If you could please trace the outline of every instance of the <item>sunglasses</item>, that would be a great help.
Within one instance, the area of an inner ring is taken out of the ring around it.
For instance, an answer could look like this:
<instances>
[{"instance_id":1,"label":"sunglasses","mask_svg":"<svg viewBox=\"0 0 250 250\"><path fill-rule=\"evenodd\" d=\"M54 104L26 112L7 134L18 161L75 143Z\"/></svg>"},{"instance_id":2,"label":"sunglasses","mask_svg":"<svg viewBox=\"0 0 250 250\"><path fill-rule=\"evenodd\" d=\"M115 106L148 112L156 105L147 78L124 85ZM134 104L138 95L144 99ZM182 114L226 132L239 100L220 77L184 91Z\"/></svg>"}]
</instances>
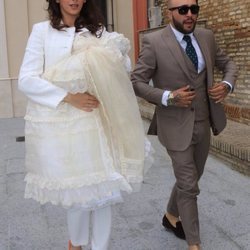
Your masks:
<instances>
[{"instance_id":1,"label":"sunglasses","mask_svg":"<svg viewBox=\"0 0 250 250\"><path fill-rule=\"evenodd\" d=\"M170 8L169 10L172 11L178 9L178 13L181 15L185 15L188 13L189 9L193 15L194 13L194 15L199 13L199 11L200 7L197 5L192 5L190 6L186 5L182 5L182 6Z\"/></svg>"}]
</instances>

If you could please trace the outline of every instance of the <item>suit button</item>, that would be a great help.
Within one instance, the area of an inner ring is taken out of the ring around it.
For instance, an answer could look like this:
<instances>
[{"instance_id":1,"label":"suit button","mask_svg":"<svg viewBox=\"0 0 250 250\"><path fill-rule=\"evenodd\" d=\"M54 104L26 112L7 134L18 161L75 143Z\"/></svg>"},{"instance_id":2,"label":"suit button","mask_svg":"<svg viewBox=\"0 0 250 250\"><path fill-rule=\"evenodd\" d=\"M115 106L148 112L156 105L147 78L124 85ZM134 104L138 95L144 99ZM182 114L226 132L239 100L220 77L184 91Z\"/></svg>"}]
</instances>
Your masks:
<instances>
[{"instance_id":1,"label":"suit button","mask_svg":"<svg viewBox=\"0 0 250 250\"><path fill-rule=\"evenodd\" d=\"M194 109L195 108L191 107L191 111L194 111Z\"/></svg>"}]
</instances>

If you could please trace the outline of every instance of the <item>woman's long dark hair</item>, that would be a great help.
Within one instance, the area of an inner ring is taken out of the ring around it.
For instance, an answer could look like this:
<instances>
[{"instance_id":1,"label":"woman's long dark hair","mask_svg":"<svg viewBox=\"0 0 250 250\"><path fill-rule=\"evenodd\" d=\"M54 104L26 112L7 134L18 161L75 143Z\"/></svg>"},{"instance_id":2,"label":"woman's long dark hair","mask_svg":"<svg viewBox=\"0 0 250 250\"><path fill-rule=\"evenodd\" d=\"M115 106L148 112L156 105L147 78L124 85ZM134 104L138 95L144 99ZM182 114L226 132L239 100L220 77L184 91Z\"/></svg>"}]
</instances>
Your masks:
<instances>
[{"instance_id":1,"label":"woman's long dark hair","mask_svg":"<svg viewBox=\"0 0 250 250\"><path fill-rule=\"evenodd\" d=\"M103 30L104 18L100 10L96 5L96 3L92 0L86 0L86 2L83 6L80 13L79 17L76 19L75 24L76 32L79 32L81 28L86 27L90 32L98 37L100 36L102 32L98 32ZM51 23L52 27L58 30L62 30L64 28L68 27L68 26L62 23L62 14L60 10L60 5L55 1L57 0L45 0L48 2L48 6L47 10L49 14L49 19Z\"/></svg>"}]
</instances>

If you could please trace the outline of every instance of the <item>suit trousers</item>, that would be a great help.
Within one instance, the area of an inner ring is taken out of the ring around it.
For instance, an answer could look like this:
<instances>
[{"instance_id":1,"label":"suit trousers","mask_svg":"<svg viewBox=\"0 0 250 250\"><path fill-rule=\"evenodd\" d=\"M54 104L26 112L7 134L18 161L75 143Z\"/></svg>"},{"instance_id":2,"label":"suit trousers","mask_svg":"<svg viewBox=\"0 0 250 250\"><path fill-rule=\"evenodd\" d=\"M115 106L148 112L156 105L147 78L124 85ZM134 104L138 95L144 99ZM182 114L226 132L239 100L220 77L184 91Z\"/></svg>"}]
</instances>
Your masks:
<instances>
[{"instance_id":1,"label":"suit trousers","mask_svg":"<svg viewBox=\"0 0 250 250\"><path fill-rule=\"evenodd\" d=\"M191 143L187 149L183 151L176 151L168 150L168 153L172 161L176 182L173 188L167 207L167 211L178 218L180 216L188 244L191 245L200 243L199 223L198 215L197 198L199 191L198 182L203 173L209 150L211 132L210 131L210 124L208 119L203 121L195 121Z\"/></svg>"},{"instance_id":2,"label":"suit trousers","mask_svg":"<svg viewBox=\"0 0 250 250\"><path fill-rule=\"evenodd\" d=\"M84 246L88 245L89 240L90 222L92 222L92 231L91 250L107 250L108 248L109 241L111 230L111 206L106 207L97 209L98 210L88 211L84 210L80 207L75 207L68 209L67 214L67 220L70 239L74 246Z\"/></svg>"}]
</instances>

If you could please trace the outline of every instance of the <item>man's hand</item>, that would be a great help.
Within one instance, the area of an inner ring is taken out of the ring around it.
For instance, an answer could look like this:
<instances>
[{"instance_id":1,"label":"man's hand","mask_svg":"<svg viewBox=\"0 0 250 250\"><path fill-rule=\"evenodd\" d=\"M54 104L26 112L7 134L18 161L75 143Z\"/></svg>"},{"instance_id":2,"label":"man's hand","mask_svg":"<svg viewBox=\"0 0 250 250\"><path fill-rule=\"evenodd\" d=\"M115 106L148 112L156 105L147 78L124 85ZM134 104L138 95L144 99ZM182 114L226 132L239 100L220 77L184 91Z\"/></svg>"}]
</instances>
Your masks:
<instances>
[{"instance_id":1,"label":"man's hand","mask_svg":"<svg viewBox=\"0 0 250 250\"><path fill-rule=\"evenodd\" d=\"M99 102L96 98L96 97L92 95L87 92L83 93L78 93L74 94L68 93L66 97L62 100L65 102L69 104L70 104L76 108L80 109L84 111L89 112L93 111L93 109L97 108L99 104Z\"/></svg>"},{"instance_id":2,"label":"man's hand","mask_svg":"<svg viewBox=\"0 0 250 250\"><path fill-rule=\"evenodd\" d=\"M231 89L229 89L227 84L223 82L219 82L221 83L215 83L208 91L209 96L217 103L219 103L223 101L226 97L228 94L230 90Z\"/></svg>"},{"instance_id":3,"label":"man's hand","mask_svg":"<svg viewBox=\"0 0 250 250\"><path fill-rule=\"evenodd\" d=\"M174 104L175 106L184 107L189 107L191 105L192 101L195 97L195 91L190 89L190 87L188 84L187 86L180 88L172 92L174 97Z\"/></svg>"}]
</instances>

